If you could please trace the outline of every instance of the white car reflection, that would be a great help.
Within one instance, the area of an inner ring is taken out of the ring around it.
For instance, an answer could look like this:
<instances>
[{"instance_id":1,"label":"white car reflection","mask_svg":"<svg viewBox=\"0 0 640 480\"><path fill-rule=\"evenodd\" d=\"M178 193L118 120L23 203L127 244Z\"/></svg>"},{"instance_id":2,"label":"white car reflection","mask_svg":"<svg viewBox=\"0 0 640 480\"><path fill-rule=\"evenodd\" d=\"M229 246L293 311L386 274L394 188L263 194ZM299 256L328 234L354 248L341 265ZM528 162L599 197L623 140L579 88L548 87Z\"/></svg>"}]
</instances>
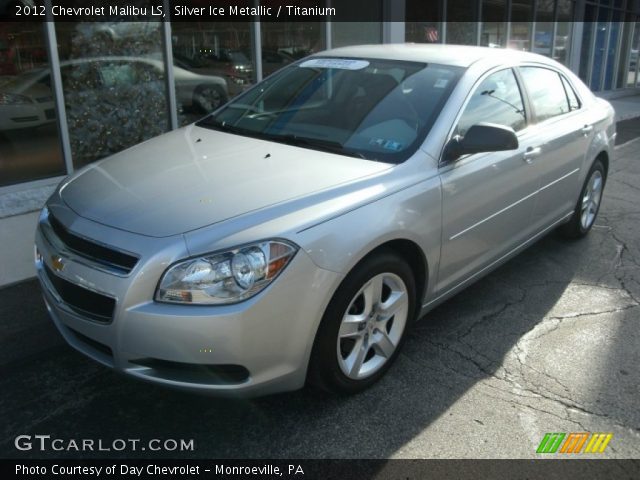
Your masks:
<instances>
[{"instance_id":1,"label":"white car reflection","mask_svg":"<svg viewBox=\"0 0 640 480\"><path fill-rule=\"evenodd\" d=\"M138 57L114 56L69 60L61 63L61 72L65 91L72 83L74 91L80 90L93 92L144 83L157 82L164 82L164 64L161 60ZM17 76L0 86L0 131L37 127L55 121L55 110L49 69L41 68L29 71ZM226 81L221 77L194 73L173 65L177 102L183 109L203 114L210 113L228 101L228 91Z\"/></svg>"}]
</instances>

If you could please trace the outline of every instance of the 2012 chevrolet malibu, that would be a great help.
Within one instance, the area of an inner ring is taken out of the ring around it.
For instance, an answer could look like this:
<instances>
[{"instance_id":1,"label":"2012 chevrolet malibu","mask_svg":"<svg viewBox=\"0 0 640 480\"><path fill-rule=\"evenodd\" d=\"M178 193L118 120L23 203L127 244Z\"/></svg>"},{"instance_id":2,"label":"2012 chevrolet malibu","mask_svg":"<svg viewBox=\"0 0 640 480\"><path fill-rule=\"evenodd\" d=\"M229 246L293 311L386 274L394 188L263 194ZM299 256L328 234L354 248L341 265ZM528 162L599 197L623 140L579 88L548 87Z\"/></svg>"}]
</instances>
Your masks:
<instances>
[{"instance_id":1,"label":"2012 chevrolet malibu","mask_svg":"<svg viewBox=\"0 0 640 480\"><path fill-rule=\"evenodd\" d=\"M531 53L473 47L410 45L379 45L336 49L313 55L284 68L198 122L163 135L84 168L64 180L42 210L36 235L36 267L50 314L59 331L72 346L101 363L141 379L188 390L231 395L258 395L301 388L307 382L341 394L361 391L385 374L398 354L412 322L555 228L572 238L585 236L593 226L601 201L615 137L614 109L605 101L596 98L572 72L553 60Z\"/></svg>"}]
</instances>

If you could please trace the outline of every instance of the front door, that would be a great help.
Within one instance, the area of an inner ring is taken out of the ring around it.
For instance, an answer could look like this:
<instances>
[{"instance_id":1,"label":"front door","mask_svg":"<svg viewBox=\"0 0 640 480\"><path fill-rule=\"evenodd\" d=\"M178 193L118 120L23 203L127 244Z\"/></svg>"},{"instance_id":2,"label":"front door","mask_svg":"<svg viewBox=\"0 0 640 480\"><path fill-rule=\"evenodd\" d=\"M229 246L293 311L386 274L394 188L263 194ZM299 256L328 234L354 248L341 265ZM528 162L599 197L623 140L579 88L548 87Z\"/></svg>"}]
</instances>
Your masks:
<instances>
[{"instance_id":1,"label":"front door","mask_svg":"<svg viewBox=\"0 0 640 480\"><path fill-rule=\"evenodd\" d=\"M525 157L526 142L521 141L517 150L476 154L463 157L453 163L442 167L441 174L443 205L442 247L437 289L442 294L486 267L527 239L532 233L531 218L538 181ZM512 68L490 74L478 84L463 111L454 131L455 135L463 136L471 125L486 122L512 127L517 133L520 139L526 138L527 118L522 95Z\"/></svg>"}]
</instances>

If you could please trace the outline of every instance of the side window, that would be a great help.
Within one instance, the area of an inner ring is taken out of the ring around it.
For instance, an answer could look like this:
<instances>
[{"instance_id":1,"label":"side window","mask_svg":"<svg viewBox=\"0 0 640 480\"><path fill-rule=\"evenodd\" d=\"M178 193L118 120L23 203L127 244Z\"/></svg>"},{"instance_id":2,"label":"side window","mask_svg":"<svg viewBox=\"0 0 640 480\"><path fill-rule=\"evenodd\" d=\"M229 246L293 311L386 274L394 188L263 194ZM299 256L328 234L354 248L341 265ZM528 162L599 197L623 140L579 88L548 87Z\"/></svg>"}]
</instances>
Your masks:
<instances>
[{"instance_id":1,"label":"side window","mask_svg":"<svg viewBox=\"0 0 640 480\"><path fill-rule=\"evenodd\" d=\"M490 75L476 88L461 117L456 128L456 135L464 136L467 131L471 126L483 122L492 123L513 128L517 132L526 126L525 110L521 94L514 74L511 69L506 69Z\"/></svg>"},{"instance_id":2,"label":"side window","mask_svg":"<svg viewBox=\"0 0 640 480\"><path fill-rule=\"evenodd\" d=\"M569 107L571 111L579 109L582 106L576 94L574 89L565 77L561 75L561 79L566 92L569 103Z\"/></svg>"},{"instance_id":3,"label":"side window","mask_svg":"<svg viewBox=\"0 0 640 480\"><path fill-rule=\"evenodd\" d=\"M521 67L520 69L525 85L530 97L536 116L537 121L543 121L569 112L569 104L567 96L559 74L552 70L539 67Z\"/></svg>"}]
</instances>

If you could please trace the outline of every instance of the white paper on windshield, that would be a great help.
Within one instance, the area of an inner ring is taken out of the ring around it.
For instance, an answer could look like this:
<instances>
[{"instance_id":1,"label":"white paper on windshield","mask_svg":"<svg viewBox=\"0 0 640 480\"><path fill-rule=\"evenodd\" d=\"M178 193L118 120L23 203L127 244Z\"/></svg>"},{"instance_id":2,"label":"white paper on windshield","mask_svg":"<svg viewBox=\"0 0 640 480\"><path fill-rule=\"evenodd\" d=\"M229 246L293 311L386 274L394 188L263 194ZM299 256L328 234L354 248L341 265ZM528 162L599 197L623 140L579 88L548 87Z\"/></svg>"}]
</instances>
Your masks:
<instances>
[{"instance_id":1,"label":"white paper on windshield","mask_svg":"<svg viewBox=\"0 0 640 480\"><path fill-rule=\"evenodd\" d=\"M319 58L317 59L310 59L303 62L299 65L300 67L313 68L328 68L350 70L358 70L363 69L369 66L369 62L365 60L349 59L339 59Z\"/></svg>"},{"instance_id":2,"label":"white paper on windshield","mask_svg":"<svg viewBox=\"0 0 640 480\"><path fill-rule=\"evenodd\" d=\"M444 88L446 87L448 83L448 79L441 78L437 80L434 85L434 88Z\"/></svg>"}]
</instances>

